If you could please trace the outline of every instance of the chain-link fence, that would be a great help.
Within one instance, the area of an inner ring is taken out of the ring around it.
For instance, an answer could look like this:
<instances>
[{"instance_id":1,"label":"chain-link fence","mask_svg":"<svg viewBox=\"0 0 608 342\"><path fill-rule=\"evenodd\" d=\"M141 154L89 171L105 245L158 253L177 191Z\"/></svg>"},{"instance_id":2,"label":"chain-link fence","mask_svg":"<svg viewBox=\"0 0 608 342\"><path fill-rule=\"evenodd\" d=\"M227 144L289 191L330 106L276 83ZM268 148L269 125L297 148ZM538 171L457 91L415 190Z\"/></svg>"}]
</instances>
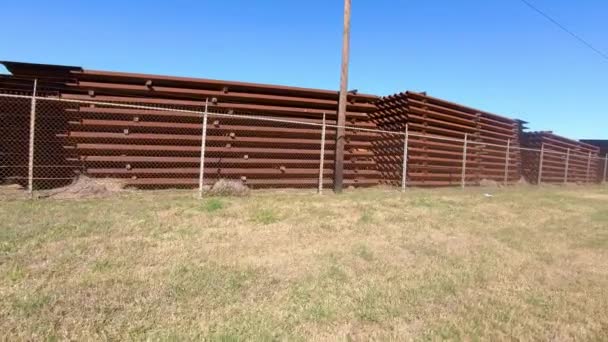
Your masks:
<instances>
[{"instance_id":1,"label":"chain-link fence","mask_svg":"<svg viewBox=\"0 0 608 342\"><path fill-rule=\"evenodd\" d=\"M222 179L237 181L252 189L269 188L330 189L333 185L337 125L323 117L295 118L276 114L240 112L215 106L212 99L178 105L164 105L161 100L143 99L139 102L80 100L67 99L47 94L21 93L0 94L0 117L3 123L0 140L0 180L4 190L25 191L32 193L70 186L84 177L119 181L121 186L144 189L192 189L202 192ZM498 183L511 184L521 175L531 183L590 183L605 182L608 157L573 149L525 148L509 140L504 144L488 143L464 133L462 137L425 134L409 131L407 125L394 131L348 126L345 127L344 186L363 187L382 184L384 179L398 180L389 183L402 189L411 186L430 186L444 184L466 186L482 184L485 178ZM429 152L428 146L433 146L438 156Z\"/></svg>"}]
</instances>

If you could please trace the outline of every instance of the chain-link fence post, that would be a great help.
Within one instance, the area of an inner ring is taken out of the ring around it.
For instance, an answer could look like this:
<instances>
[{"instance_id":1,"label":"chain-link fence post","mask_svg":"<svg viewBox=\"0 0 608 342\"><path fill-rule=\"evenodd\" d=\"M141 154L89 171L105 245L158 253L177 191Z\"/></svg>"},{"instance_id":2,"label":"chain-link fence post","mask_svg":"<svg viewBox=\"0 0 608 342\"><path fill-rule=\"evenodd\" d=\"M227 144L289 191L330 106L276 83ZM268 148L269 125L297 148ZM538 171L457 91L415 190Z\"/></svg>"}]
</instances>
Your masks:
<instances>
[{"instance_id":1,"label":"chain-link fence post","mask_svg":"<svg viewBox=\"0 0 608 342\"><path fill-rule=\"evenodd\" d=\"M564 180L564 184L567 184L568 180L569 165L570 157L570 148L567 149L567 150L565 166Z\"/></svg>"},{"instance_id":2,"label":"chain-link fence post","mask_svg":"<svg viewBox=\"0 0 608 342\"><path fill-rule=\"evenodd\" d=\"M319 173L318 180L318 193L322 195L323 187L323 180L324 168L325 146L326 124L326 115L327 114L323 113L322 124L321 136L320 157Z\"/></svg>"},{"instance_id":3,"label":"chain-link fence post","mask_svg":"<svg viewBox=\"0 0 608 342\"><path fill-rule=\"evenodd\" d=\"M592 154L591 151L589 151L588 156L587 166L586 175L586 183L590 183L590 179L591 163L591 158Z\"/></svg>"},{"instance_id":4,"label":"chain-link fence post","mask_svg":"<svg viewBox=\"0 0 608 342\"><path fill-rule=\"evenodd\" d=\"M466 165L467 153L468 137L468 133L465 133L463 147L462 167L461 182L461 188L465 188L466 178Z\"/></svg>"},{"instance_id":5,"label":"chain-link fence post","mask_svg":"<svg viewBox=\"0 0 608 342\"><path fill-rule=\"evenodd\" d=\"M508 139L507 142L506 155L505 159L504 178L504 185L507 186L508 184L508 179L510 156L510 149L511 139Z\"/></svg>"},{"instance_id":6,"label":"chain-link fence post","mask_svg":"<svg viewBox=\"0 0 608 342\"><path fill-rule=\"evenodd\" d=\"M541 185L542 181L543 164L544 160L544 143L541 144L540 157L539 163L538 174L537 185Z\"/></svg>"},{"instance_id":7,"label":"chain-link fence post","mask_svg":"<svg viewBox=\"0 0 608 342\"><path fill-rule=\"evenodd\" d=\"M37 79L34 79L33 90L31 100L30 120L29 135L28 161L28 193L33 197L33 189L34 167L35 138L36 109L36 101L37 83Z\"/></svg>"},{"instance_id":8,"label":"chain-link fence post","mask_svg":"<svg viewBox=\"0 0 608 342\"><path fill-rule=\"evenodd\" d=\"M203 198L204 178L204 164L205 156L206 138L207 130L208 108L208 100L206 98L204 111L203 116L202 134L201 141L200 163L199 178L199 198Z\"/></svg>"},{"instance_id":9,"label":"chain-link fence post","mask_svg":"<svg viewBox=\"0 0 608 342\"><path fill-rule=\"evenodd\" d=\"M406 124L404 140L403 162L402 171L402 181L401 183L402 187L402 191L406 191L407 175L407 169L408 149L408 145L409 135L408 124Z\"/></svg>"},{"instance_id":10,"label":"chain-link fence post","mask_svg":"<svg viewBox=\"0 0 608 342\"><path fill-rule=\"evenodd\" d=\"M603 178L603 183L606 183L608 170L608 152L605 157L604 163Z\"/></svg>"}]
</instances>

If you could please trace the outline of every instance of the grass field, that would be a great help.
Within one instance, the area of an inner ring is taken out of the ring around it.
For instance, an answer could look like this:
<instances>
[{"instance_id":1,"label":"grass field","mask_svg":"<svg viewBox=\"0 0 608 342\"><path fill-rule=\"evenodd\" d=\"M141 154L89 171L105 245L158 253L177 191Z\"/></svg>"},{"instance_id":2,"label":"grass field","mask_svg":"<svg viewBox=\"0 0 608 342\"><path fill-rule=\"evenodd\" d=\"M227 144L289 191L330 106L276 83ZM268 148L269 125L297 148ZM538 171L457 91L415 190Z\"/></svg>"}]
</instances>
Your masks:
<instances>
[{"instance_id":1,"label":"grass field","mask_svg":"<svg viewBox=\"0 0 608 342\"><path fill-rule=\"evenodd\" d=\"M190 193L131 193L100 200L0 201L0 331L3 340L100 340L201 340L235 341L244 340L435 340L439 339L468 340L608 340L608 187L525 187L516 189L410 190L406 193L364 189L339 196L292 193L253 193L250 197L197 199Z\"/></svg>"}]
</instances>

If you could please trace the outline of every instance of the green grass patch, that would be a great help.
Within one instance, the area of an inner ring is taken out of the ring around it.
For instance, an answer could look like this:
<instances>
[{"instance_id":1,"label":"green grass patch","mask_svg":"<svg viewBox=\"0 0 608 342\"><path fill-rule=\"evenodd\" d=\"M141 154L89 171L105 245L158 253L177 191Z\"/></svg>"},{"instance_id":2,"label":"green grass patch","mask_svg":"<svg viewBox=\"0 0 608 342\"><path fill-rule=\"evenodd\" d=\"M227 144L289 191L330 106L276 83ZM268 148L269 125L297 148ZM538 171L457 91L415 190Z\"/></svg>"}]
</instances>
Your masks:
<instances>
[{"instance_id":1,"label":"green grass patch","mask_svg":"<svg viewBox=\"0 0 608 342\"><path fill-rule=\"evenodd\" d=\"M171 280L170 294L175 298L184 302L190 302L196 299L203 299L206 305L212 306L223 305L236 302L245 296L249 287L251 287L257 276L256 270L248 268L239 268L232 266L224 266L211 263L212 264L194 265L183 265L174 270L171 275Z\"/></svg>"},{"instance_id":2,"label":"green grass patch","mask_svg":"<svg viewBox=\"0 0 608 342\"><path fill-rule=\"evenodd\" d=\"M269 225L280 221L280 220L279 216L275 210L267 208L261 208L263 209L258 209L254 211L253 215L252 220L256 223L264 225Z\"/></svg>"},{"instance_id":3,"label":"green grass patch","mask_svg":"<svg viewBox=\"0 0 608 342\"><path fill-rule=\"evenodd\" d=\"M216 212L222 210L225 206L224 202L221 199L217 198L212 198L207 200L203 203L202 207L204 211L209 213Z\"/></svg>"},{"instance_id":4,"label":"green grass patch","mask_svg":"<svg viewBox=\"0 0 608 342\"><path fill-rule=\"evenodd\" d=\"M37 293L28 293L26 295L14 298L12 304L14 309L22 315L27 316L31 316L37 313L41 310L51 305L52 299L51 297L45 294Z\"/></svg>"},{"instance_id":5,"label":"green grass patch","mask_svg":"<svg viewBox=\"0 0 608 342\"><path fill-rule=\"evenodd\" d=\"M360 258L368 262L374 261L373 260L373 254L371 250L364 244L360 243L362 244L356 244L353 248L353 253Z\"/></svg>"},{"instance_id":6,"label":"green grass patch","mask_svg":"<svg viewBox=\"0 0 608 342\"><path fill-rule=\"evenodd\" d=\"M365 208L360 215L358 220L357 222L362 225L368 225L373 223L374 221L374 210L370 208Z\"/></svg>"},{"instance_id":7,"label":"green grass patch","mask_svg":"<svg viewBox=\"0 0 608 342\"><path fill-rule=\"evenodd\" d=\"M2 275L5 279L11 282L17 282L22 280L26 277L26 273L23 267L19 265L6 265L6 270L4 275Z\"/></svg>"}]
</instances>

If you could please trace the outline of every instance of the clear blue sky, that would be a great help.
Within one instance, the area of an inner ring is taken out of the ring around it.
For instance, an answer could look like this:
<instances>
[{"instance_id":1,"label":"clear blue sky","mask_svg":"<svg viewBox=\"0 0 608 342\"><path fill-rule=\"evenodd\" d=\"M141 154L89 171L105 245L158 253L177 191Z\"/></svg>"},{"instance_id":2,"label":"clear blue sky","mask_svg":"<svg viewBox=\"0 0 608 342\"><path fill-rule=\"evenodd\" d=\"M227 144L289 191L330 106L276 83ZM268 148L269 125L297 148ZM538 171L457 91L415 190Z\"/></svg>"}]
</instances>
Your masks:
<instances>
[{"instance_id":1,"label":"clear blue sky","mask_svg":"<svg viewBox=\"0 0 608 342\"><path fill-rule=\"evenodd\" d=\"M386 95L405 90L426 91L433 95L511 117L526 119L534 130L550 130L574 138L608 138L608 62L551 24L518 0L467 0L389 1L353 0L350 80L349 88L380 95ZM76 65L91 69L114 70L246 81L332 89L338 89L342 22L342 0L272 1L268 0L160 1L32 1L7 1L2 4L0 59L44 63ZM608 52L608 0L530 0L601 50Z\"/></svg>"}]
</instances>

